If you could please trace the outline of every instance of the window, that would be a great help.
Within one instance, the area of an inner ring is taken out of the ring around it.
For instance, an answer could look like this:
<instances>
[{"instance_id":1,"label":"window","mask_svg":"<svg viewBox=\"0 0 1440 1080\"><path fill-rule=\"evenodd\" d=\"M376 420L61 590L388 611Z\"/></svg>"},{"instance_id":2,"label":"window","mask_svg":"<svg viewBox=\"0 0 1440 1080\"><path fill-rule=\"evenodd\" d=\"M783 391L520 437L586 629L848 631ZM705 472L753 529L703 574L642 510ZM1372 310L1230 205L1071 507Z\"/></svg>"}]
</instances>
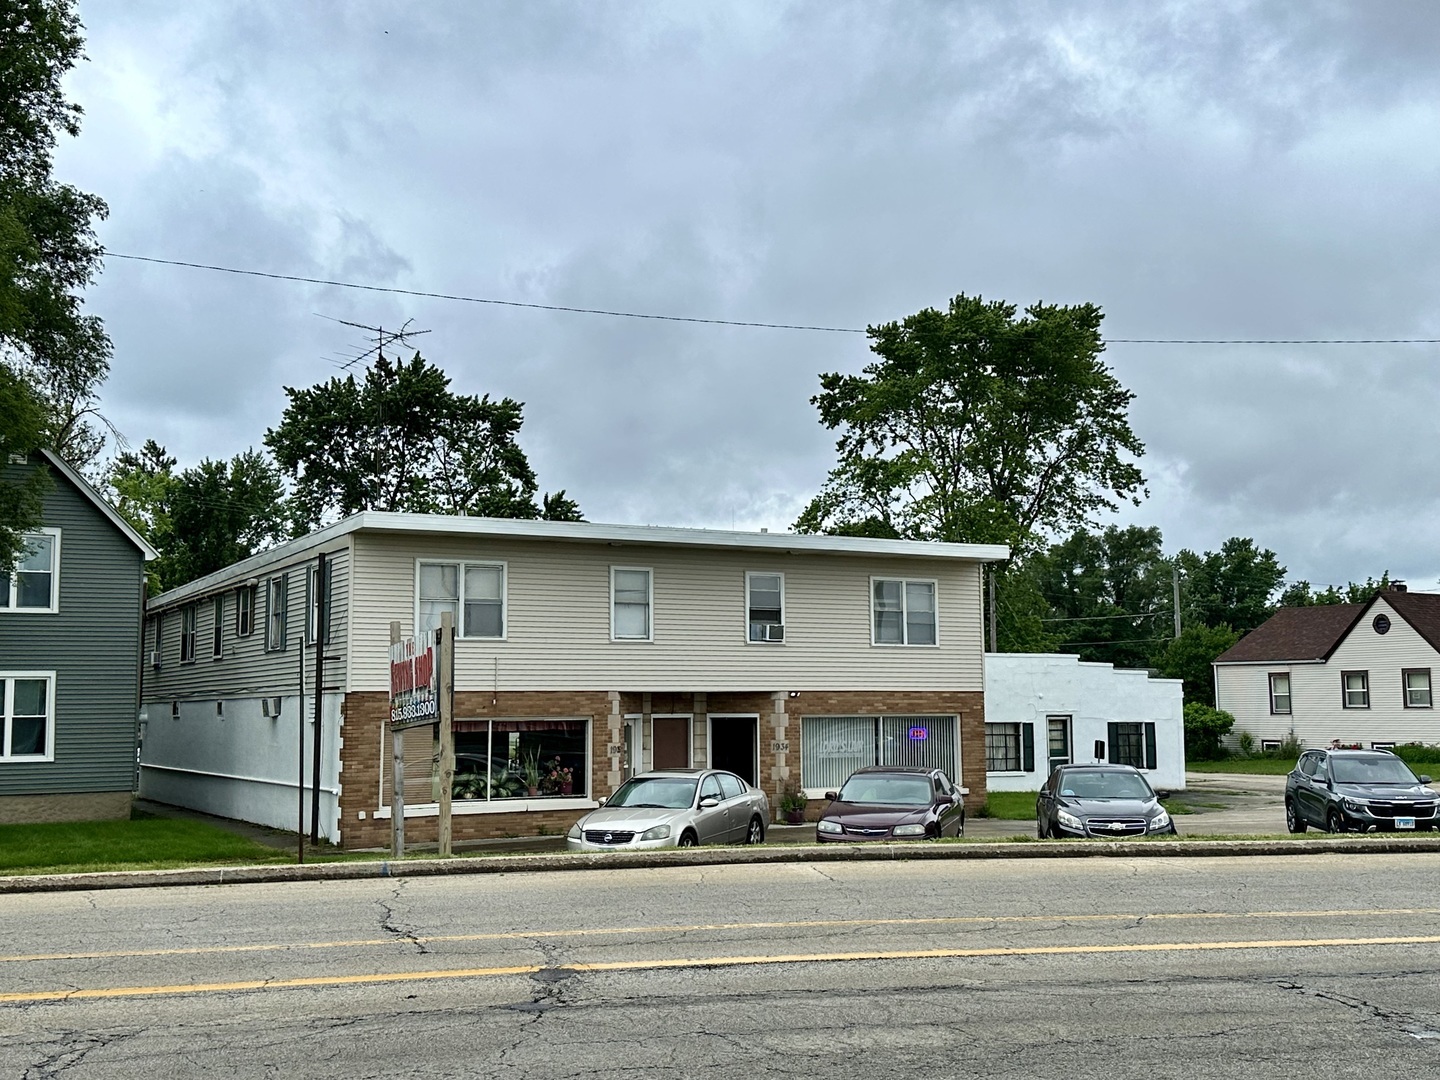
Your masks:
<instances>
[{"instance_id":1,"label":"window","mask_svg":"<svg viewBox=\"0 0 1440 1080\"><path fill-rule=\"evenodd\" d=\"M985 727L986 747L986 772L1006 772L1033 771L1033 724L1009 723L987 723ZM1030 766L1025 768L1024 742L1022 738L1029 734Z\"/></svg>"},{"instance_id":2,"label":"window","mask_svg":"<svg viewBox=\"0 0 1440 1080\"><path fill-rule=\"evenodd\" d=\"M894 579L872 579L873 644L917 645L937 645L935 586L934 581L913 581Z\"/></svg>"},{"instance_id":3,"label":"window","mask_svg":"<svg viewBox=\"0 0 1440 1080\"><path fill-rule=\"evenodd\" d=\"M3 711L3 743L0 747L0 760L53 760L53 690L55 677L53 672L22 672L0 675L0 707Z\"/></svg>"},{"instance_id":4,"label":"window","mask_svg":"<svg viewBox=\"0 0 1440 1080\"><path fill-rule=\"evenodd\" d=\"M1261 750L1266 753L1279 751L1281 740L1275 739L1261 739Z\"/></svg>"},{"instance_id":5,"label":"window","mask_svg":"<svg viewBox=\"0 0 1440 1080\"><path fill-rule=\"evenodd\" d=\"M13 574L0 574L0 609L52 613L58 611L58 562L60 529L47 529L22 536L22 549Z\"/></svg>"},{"instance_id":6,"label":"window","mask_svg":"<svg viewBox=\"0 0 1440 1080\"><path fill-rule=\"evenodd\" d=\"M896 765L943 769L949 776L958 773L959 756L956 735L957 724L955 716L841 716L837 717L803 717L801 721L801 767L803 788L818 790L838 789L854 769L874 765Z\"/></svg>"},{"instance_id":7,"label":"window","mask_svg":"<svg viewBox=\"0 0 1440 1080\"><path fill-rule=\"evenodd\" d=\"M216 659L221 658L223 654L224 596L220 595L213 598L212 603L212 643L211 656Z\"/></svg>"},{"instance_id":8,"label":"window","mask_svg":"<svg viewBox=\"0 0 1440 1080\"><path fill-rule=\"evenodd\" d=\"M287 643L288 574L269 579L266 583L267 594L266 605L266 641L265 646L267 651L285 651Z\"/></svg>"},{"instance_id":9,"label":"window","mask_svg":"<svg viewBox=\"0 0 1440 1080\"><path fill-rule=\"evenodd\" d=\"M1277 715L1287 715L1291 713L1291 701L1290 678L1289 673L1271 673L1269 677L1270 693L1270 713Z\"/></svg>"},{"instance_id":10,"label":"window","mask_svg":"<svg viewBox=\"0 0 1440 1080\"><path fill-rule=\"evenodd\" d=\"M1349 671L1342 672L1343 708L1369 708L1368 671Z\"/></svg>"},{"instance_id":11,"label":"window","mask_svg":"<svg viewBox=\"0 0 1440 1080\"><path fill-rule=\"evenodd\" d=\"M164 613L160 612L154 618L154 645L151 656L151 666L156 669L161 668L163 661L163 647Z\"/></svg>"},{"instance_id":12,"label":"window","mask_svg":"<svg viewBox=\"0 0 1440 1080\"><path fill-rule=\"evenodd\" d=\"M784 638L784 614L783 575L776 573L746 573L748 638L749 642L782 642Z\"/></svg>"},{"instance_id":13,"label":"window","mask_svg":"<svg viewBox=\"0 0 1440 1080\"><path fill-rule=\"evenodd\" d=\"M1430 669L1405 669L1402 673L1404 692L1404 704L1406 708L1431 708L1432 702L1430 676Z\"/></svg>"},{"instance_id":14,"label":"window","mask_svg":"<svg viewBox=\"0 0 1440 1080\"><path fill-rule=\"evenodd\" d=\"M252 635L254 628L254 616L258 587L254 585L244 585L236 590L236 621L235 632L237 637L246 637Z\"/></svg>"},{"instance_id":15,"label":"window","mask_svg":"<svg viewBox=\"0 0 1440 1080\"><path fill-rule=\"evenodd\" d=\"M464 637L501 639L506 636L505 608L506 568L504 563L423 562L418 564L418 597L417 628L422 633L440 627L442 614L448 610L454 617L457 635Z\"/></svg>"},{"instance_id":16,"label":"window","mask_svg":"<svg viewBox=\"0 0 1440 1080\"><path fill-rule=\"evenodd\" d=\"M458 719L453 722L456 757L456 766L452 789L452 798L488 802L517 799L558 798L583 798L587 796L589 772L589 721L540 719Z\"/></svg>"},{"instance_id":17,"label":"window","mask_svg":"<svg viewBox=\"0 0 1440 1080\"><path fill-rule=\"evenodd\" d=\"M192 604L181 608L180 659L182 663L194 662L196 658L196 623L197 615L196 606Z\"/></svg>"},{"instance_id":18,"label":"window","mask_svg":"<svg viewBox=\"0 0 1440 1080\"><path fill-rule=\"evenodd\" d=\"M612 640L652 640L652 572L648 569L611 567L612 614Z\"/></svg>"},{"instance_id":19,"label":"window","mask_svg":"<svg viewBox=\"0 0 1440 1080\"><path fill-rule=\"evenodd\" d=\"M1396 745L1392 740L1385 742L1371 742L1371 750L1378 750L1393 751Z\"/></svg>"},{"instance_id":20,"label":"window","mask_svg":"<svg viewBox=\"0 0 1440 1080\"><path fill-rule=\"evenodd\" d=\"M1157 751L1156 724L1152 722L1136 723L1113 722L1108 724L1109 758L1110 763L1129 765L1138 769L1153 770L1157 768Z\"/></svg>"}]
</instances>

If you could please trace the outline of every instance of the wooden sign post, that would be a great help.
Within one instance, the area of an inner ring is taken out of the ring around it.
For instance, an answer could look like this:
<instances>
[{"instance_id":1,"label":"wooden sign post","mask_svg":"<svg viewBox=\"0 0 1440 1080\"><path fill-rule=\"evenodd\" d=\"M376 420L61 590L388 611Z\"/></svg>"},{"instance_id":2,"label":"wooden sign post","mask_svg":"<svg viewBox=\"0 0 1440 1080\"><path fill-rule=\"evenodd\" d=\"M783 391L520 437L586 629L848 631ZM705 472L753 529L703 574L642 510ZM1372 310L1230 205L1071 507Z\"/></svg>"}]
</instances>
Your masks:
<instances>
[{"instance_id":1,"label":"wooden sign post","mask_svg":"<svg viewBox=\"0 0 1440 1080\"><path fill-rule=\"evenodd\" d=\"M438 736L439 745L438 840L438 853L442 858L452 855L452 795L455 766L455 755L453 731L454 659L453 645L455 630L453 612L446 611L441 614L440 636L437 642L439 677L439 709Z\"/></svg>"}]
</instances>

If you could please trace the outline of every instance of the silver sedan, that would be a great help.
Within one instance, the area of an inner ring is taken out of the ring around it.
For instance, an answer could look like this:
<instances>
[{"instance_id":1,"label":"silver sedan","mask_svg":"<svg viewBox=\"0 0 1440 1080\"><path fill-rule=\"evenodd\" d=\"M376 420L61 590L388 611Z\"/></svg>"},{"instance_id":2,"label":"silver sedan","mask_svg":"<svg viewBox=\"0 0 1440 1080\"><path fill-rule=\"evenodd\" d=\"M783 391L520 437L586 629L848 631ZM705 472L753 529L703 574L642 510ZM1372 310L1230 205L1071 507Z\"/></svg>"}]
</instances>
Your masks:
<instances>
[{"instance_id":1,"label":"silver sedan","mask_svg":"<svg viewBox=\"0 0 1440 1080\"><path fill-rule=\"evenodd\" d=\"M669 847L690 847L702 844L762 843L770 813L766 794L733 773L717 770L666 770L640 774L628 780L596 810L583 817L568 831L567 848L574 851L640 850Z\"/></svg>"}]
</instances>

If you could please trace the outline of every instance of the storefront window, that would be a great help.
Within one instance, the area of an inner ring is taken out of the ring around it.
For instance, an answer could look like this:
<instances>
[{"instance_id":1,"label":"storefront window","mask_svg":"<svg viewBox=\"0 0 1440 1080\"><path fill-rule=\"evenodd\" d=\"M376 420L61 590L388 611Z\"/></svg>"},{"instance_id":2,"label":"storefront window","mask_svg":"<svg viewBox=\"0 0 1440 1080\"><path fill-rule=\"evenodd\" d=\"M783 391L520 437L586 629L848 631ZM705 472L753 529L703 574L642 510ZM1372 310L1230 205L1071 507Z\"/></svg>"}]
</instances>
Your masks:
<instances>
[{"instance_id":1,"label":"storefront window","mask_svg":"<svg viewBox=\"0 0 1440 1080\"><path fill-rule=\"evenodd\" d=\"M589 722L584 720L516 719L477 720L461 719L453 722L456 758L452 795L454 799L485 801L520 799L586 797L588 793L588 770Z\"/></svg>"},{"instance_id":2,"label":"storefront window","mask_svg":"<svg viewBox=\"0 0 1440 1080\"><path fill-rule=\"evenodd\" d=\"M957 772L956 718L952 716L921 716L853 717L803 717L801 723L802 749L802 786L809 789L838 789L853 771L864 766L887 765L943 769L952 778Z\"/></svg>"}]
</instances>

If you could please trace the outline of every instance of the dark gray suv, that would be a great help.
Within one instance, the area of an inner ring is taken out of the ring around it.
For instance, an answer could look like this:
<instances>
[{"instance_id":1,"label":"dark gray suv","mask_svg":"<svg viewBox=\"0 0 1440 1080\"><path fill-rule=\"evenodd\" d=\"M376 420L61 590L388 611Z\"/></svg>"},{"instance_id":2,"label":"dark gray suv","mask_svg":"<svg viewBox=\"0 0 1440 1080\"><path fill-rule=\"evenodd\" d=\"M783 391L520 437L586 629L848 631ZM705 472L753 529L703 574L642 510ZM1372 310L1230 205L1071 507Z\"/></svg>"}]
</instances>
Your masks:
<instances>
[{"instance_id":1,"label":"dark gray suv","mask_svg":"<svg viewBox=\"0 0 1440 1080\"><path fill-rule=\"evenodd\" d=\"M1287 829L1292 833L1303 833L1311 825L1334 833L1357 830L1366 832L1424 830L1436 828L1439 797L1427 787L1430 776L1416 777L1403 760L1384 750L1319 749L1304 752L1287 778L1285 800Z\"/></svg>"}]
</instances>

